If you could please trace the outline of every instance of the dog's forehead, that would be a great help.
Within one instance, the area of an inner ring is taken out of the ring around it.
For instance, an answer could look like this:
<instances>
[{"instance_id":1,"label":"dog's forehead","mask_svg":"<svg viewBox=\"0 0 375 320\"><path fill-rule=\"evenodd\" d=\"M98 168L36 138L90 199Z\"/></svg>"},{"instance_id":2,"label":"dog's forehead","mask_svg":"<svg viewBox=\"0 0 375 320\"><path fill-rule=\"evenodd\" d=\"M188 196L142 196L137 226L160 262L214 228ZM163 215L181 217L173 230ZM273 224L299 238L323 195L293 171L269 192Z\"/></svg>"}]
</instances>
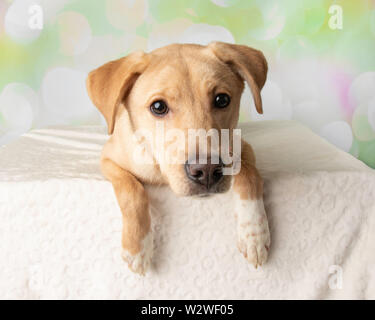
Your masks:
<instances>
[{"instance_id":1,"label":"dog's forehead","mask_svg":"<svg viewBox=\"0 0 375 320\"><path fill-rule=\"evenodd\" d=\"M161 76L168 77L172 74L175 76L182 76L186 78L187 74L191 77L222 77L224 74L231 73L231 69L217 58L209 48L200 45L186 44L174 44L156 50L151 53L150 65L147 71L150 73L155 72Z\"/></svg>"},{"instance_id":2,"label":"dog's forehead","mask_svg":"<svg viewBox=\"0 0 375 320\"><path fill-rule=\"evenodd\" d=\"M193 44L172 44L154 50L149 54L152 56L162 58L169 58L173 57L176 58L180 58L188 56L201 56L210 55L212 51L207 47L201 45Z\"/></svg>"},{"instance_id":3,"label":"dog's forehead","mask_svg":"<svg viewBox=\"0 0 375 320\"><path fill-rule=\"evenodd\" d=\"M229 66L217 58L210 48L198 45L171 45L152 51L149 55L149 63L145 71L141 74L132 90L137 93L141 93L146 100L153 96L166 96L170 99L178 100L183 97L192 101L199 95L203 98L212 93L215 89L227 91L241 91L242 86L242 82Z\"/></svg>"}]
</instances>

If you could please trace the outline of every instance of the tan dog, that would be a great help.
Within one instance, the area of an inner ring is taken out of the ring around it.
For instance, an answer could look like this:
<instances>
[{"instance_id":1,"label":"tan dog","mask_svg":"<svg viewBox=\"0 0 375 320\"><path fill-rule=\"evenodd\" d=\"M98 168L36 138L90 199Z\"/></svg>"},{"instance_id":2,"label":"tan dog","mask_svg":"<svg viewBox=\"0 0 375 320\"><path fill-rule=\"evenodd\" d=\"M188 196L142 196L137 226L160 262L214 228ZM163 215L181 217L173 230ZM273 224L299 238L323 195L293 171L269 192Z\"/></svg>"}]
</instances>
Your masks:
<instances>
[{"instance_id":1,"label":"tan dog","mask_svg":"<svg viewBox=\"0 0 375 320\"><path fill-rule=\"evenodd\" d=\"M260 91L266 81L267 63L262 53L246 46L215 42L206 46L187 44L174 44L155 50L150 53L136 52L118 60L110 62L91 72L87 80L87 86L90 97L106 119L110 137L103 149L101 163L104 176L111 181L123 216L123 231L122 236L123 256L132 271L144 274L151 261L153 242L148 199L144 186L146 184L156 185L168 184L175 193L182 196L201 195L226 192L230 189L233 181L233 193L237 217L238 247L248 261L256 267L266 261L270 244L268 223L263 204L263 182L255 167L255 159L251 146L242 140L241 165L240 172L233 178L229 175L223 175L222 170L227 164L210 162L211 154L207 154L208 160L206 164L190 162L188 151L182 154L183 163L169 163L158 158L151 152L154 162L146 164L135 161L133 155L140 143L134 136L136 130L146 128L155 134L156 123L161 121L167 130L178 129L187 137L189 129L228 129L231 133L238 123L240 100L245 80L252 91L257 111L262 114ZM168 148L172 142L164 141L161 148Z\"/></svg>"}]
</instances>

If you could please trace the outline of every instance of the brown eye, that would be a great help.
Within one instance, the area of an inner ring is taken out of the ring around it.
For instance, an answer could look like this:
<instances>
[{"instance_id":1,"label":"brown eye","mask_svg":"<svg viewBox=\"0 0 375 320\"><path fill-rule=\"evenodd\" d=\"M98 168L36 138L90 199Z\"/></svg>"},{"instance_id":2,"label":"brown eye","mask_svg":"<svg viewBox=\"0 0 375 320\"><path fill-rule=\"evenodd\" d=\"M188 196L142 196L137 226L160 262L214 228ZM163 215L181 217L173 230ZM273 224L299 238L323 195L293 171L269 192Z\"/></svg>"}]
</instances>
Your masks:
<instances>
[{"instance_id":1,"label":"brown eye","mask_svg":"<svg viewBox=\"0 0 375 320\"><path fill-rule=\"evenodd\" d=\"M156 101L150 106L151 113L152 112L154 115L159 116L163 116L167 114L169 110L168 107L164 101L160 100Z\"/></svg>"},{"instance_id":2,"label":"brown eye","mask_svg":"<svg viewBox=\"0 0 375 320\"><path fill-rule=\"evenodd\" d=\"M217 108L223 108L227 107L230 103L230 97L226 94L222 93L217 95L216 96L214 100L214 106Z\"/></svg>"}]
</instances>

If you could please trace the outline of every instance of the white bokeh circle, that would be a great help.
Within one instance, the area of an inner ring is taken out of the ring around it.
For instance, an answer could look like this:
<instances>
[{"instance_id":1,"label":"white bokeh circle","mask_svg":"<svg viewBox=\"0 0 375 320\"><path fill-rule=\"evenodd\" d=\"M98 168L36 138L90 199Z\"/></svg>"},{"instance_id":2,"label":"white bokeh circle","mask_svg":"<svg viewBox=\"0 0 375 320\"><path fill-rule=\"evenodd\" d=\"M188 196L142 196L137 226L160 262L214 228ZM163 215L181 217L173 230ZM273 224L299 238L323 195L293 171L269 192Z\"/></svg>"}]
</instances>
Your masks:
<instances>
[{"instance_id":1,"label":"white bokeh circle","mask_svg":"<svg viewBox=\"0 0 375 320\"><path fill-rule=\"evenodd\" d=\"M96 36L92 38L88 47L86 51L83 53L74 57L75 63L77 68L84 71L89 72L105 63L118 58L121 56L125 56L125 52L129 49L129 47L133 42L135 37L124 37L109 35L105 35L101 36Z\"/></svg>"},{"instance_id":2,"label":"white bokeh circle","mask_svg":"<svg viewBox=\"0 0 375 320\"><path fill-rule=\"evenodd\" d=\"M263 20L263 24L261 27L254 29L250 31L250 35L254 38L258 40L269 40L275 38L280 34L283 29L285 25L286 19L285 11L281 3L282 2L270 1L257 1L260 3L258 4Z\"/></svg>"},{"instance_id":3,"label":"white bokeh circle","mask_svg":"<svg viewBox=\"0 0 375 320\"><path fill-rule=\"evenodd\" d=\"M239 1L237 0L211 0L212 3L218 6L223 7L229 7L233 5L237 2Z\"/></svg>"},{"instance_id":4,"label":"white bokeh circle","mask_svg":"<svg viewBox=\"0 0 375 320\"><path fill-rule=\"evenodd\" d=\"M148 51L150 51L172 43L189 43L206 45L214 41L221 41L229 43L235 43L234 37L229 30L221 26L214 26L206 24L194 24L190 21L185 19L177 19L177 20L157 26L150 35L148 43Z\"/></svg>"},{"instance_id":5,"label":"white bokeh circle","mask_svg":"<svg viewBox=\"0 0 375 320\"><path fill-rule=\"evenodd\" d=\"M261 92L261 95L263 107L263 114L258 114L256 110L254 102L253 97L247 85L241 98L241 110L245 117L249 114L249 118L253 120L286 120L291 119L292 115L292 110L291 105L289 101L283 94L282 90L276 82L269 80L268 79Z\"/></svg>"},{"instance_id":6,"label":"white bokeh circle","mask_svg":"<svg viewBox=\"0 0 375 320\"><path fill-rule=\"evenodd\" d=\"M44 17L46 23L54 23L58 13L60 11L64 8L64 6L70 2L75 1L73 0L37 0L41 5L43 9Z\"/></svg>"},{"instance_id":7,"label":"white bokeh circle","mask_svg":"<svg viewBox=\"0 0 375 320\"><path fill-rule=\"evenodd\" d=\"M354 111L352 119L352 127L353 133L358 140L363 141L370 141L375 139L375 131L372 125L372 120L371 118L373 114L373 103L372 105L373 100L368 101L368 102L358 105Z\"/></svg>"},{"instance_id":8,"label":"white bokeh circle","mask_svg":"<svg viewBox=\"0 0 375 320\"><path fill-rule=\"evenodd\" d=\"M349 97L354 105L358 105L366 103L374 97L375 97L375 72L372 71L362 73L355 78L352 83L349 89Z\"/></svg>"},{"instance_id":9,"label":"white bokeh circle","mask_svg":"<svg viewBox=\"0 0 375 320\"><path fill-rule=\"evenodd\" d=\"M234 38L230 31L225 28L221 26L214 26L206 24L195 24L188 27L183 33L179 39L178 43L190 43L197 44L206 45L214 41L220 41L230 43L235 43Z\"/></svg>"},{"instance_id":10,"label":"white bokeh circle","mask_svg":"<svg viewBox=\"0 0 375 320\"><path fill-rule=\"evenodd\" d=\"M334 121L324 126L320 131L320 135L326 139L331 143L342 150L348 152L350 151L353 141L353 134L350 126L347 122L343 121Z\"/></svg>"},{"instance_id":11,"label":"white bokeh circle","mask_svg":"<svg viewBox=\"0 0 375 320\"><path fill-rule=\"evenodd\" d=\"M35 40L39 37L42 30L41 29L31 28L29 24L30 18L29 8L34 5L40 5L39 1L31 0L16 0L9 6L5 15L4 22L5 31L8 36L15 42L25 44L30 43Z\"/></svg>"},{"instance_id":12,"label":"white bokeh circle","mask_svg":"<svg viewBox=\"0 0 375 320\"><path fill-rule=\"evenodd\" d=\"M368 104L368 120L373 130L375 131L375 95L374 98L371 99Z\"/></svg>"},{"instance_id":13,"label":"white bokeh circle","mask_svg":"<svg viewBox=\"0 0 375 320\"><path fill-rule=\"evenodd\" d=\"M147 15L148 9L148 2L145 0L106 0L106 16L110 24L116 28L128 32L133 30L144 22Z\"/></svg>"},{"instance_id":14,"label":"white bokeh circle","mask_svg":"<svg viewBox=\"0 0 375 320\"><path fill-rule=\"evenodd\" d=\"M322 126L327 122L325 112L325 108L320 102L312 100L307 100L293 105L293 119L297 120L311 128L314 132L319 132Z\"/></svg>"},{"instance_id":15,"label":"white bokeh circle","mask_svg":"<svg viewBox=\"0 0 375 320\"><path fill-rule=\"evenodd\" d=\"M97 115L96 109L91 102L87 92L85 83L87 77L87 73L64 67L58 67L48 71L42 80L41 90L44 106L50 117L48 121L59 124L84 123L92 119L95 114Z\"/></svg>"},{"instance_id":16,"label":"white bokeh circle","mask_svg":"<svg viewBox=\"0 0 375 320\"><path fill-rule=\"evenodd\" d=\"M0 37L1 37L4 31L4 20L7 6L6 8L6 6L5 2L0 2Z\"/></svg>"},{"instance_id":17,"label":"white bokeh circle","mask_svg":"<svg viewBox=\"0 0 375 320\"><path fill-rule=\"evenodd\" d=\"M3 124L5 131L15 134L21 134L26 132L31 129L34 118L34 111L36 107L36 95L33 90L25 85L17 83L11 83L4 88L0 96L0 111L4 124Z\"/></svg>"},{"instance_id":18,"label":"white bokeh circle","mask_svg":"<svg viewBox=\"0 0 375 320\"><path fill-rule=\"evenodd\" d=\"M277 53L277 56L280 61L291 59L293 60L298 59L304 59L313 55L315 51L315 47L313 43L307 38L302 36L295 36L286 39L281 45Z\"/></svg>"},{"instance_id":19,"label":"white bokeh circle","mask_svg":"<svg viewBox=\"0 0 375 320\"><path fill-rule=\"evenodd\" d=\"M273 71L273 76L277 81L286 97L290 100L293 112L292 118L301 122L309 127L314 131L319 133L322 127L327 124L336 120L346 119L347 113L347 109L344 109L339 78L339 73L333 68L323 62L307 58L309 59L288 60L278 64Z\"/></svg>"},{"instance_id":20,"label":"white bokeh circle","mask_svg":"<svg viewBox=\"0 0 375 320\"><path fill-rule=\"evenodd\" d=\"M184 19L175 19L175 20L161 24L158 24L154 26L148 38L147 51L151 51L158 48L174 43L179 42L180 39L185 30L193 24L190 20Z\"/></svg>"},{"instance_id":21,"label":"white bokeh circle","mask_svg":"<svg viewBox=\"0 0 375 320\"><path fill-rule=\"evenodd\" d=\"M63 12L58 16L57 21L58 29L59 33L60 47L60 52L68 56L72 56L81 54L86 51L90 43L92 37L92 33L91 28L88 21L83 15L76 12Z\"/></svg>"},{"instance_id":22,"label":"white bokeh circle","mask_svg":"<svg viewBox=\"0 0 375 320\"><path fill-rule=\"evenodd\" d=\"M279 64L278 68L274 72L282 89L291 100L293 104L309 100L317 100L320 95L318 86L321 81L322 76L319 69L320 69L315 60L305 59L307 60L289 61L285 61Z\"/></svg>"},{"instance_id":23,"label":"white bokeh circle","mask_svg":"<svg viewBox=\"0 0 375 320\"><path fill-rule=\"evenodd\" d=\"M20 96L24 98L29 102L33 112L34 118L35 121L38 117L40 113L40 100L37 94L32 88L27 85L23 83L20 83L16 82L14 83L9 83L3 90L3 94L8 95L15 95Z\"/></svg>"}]
</instances>

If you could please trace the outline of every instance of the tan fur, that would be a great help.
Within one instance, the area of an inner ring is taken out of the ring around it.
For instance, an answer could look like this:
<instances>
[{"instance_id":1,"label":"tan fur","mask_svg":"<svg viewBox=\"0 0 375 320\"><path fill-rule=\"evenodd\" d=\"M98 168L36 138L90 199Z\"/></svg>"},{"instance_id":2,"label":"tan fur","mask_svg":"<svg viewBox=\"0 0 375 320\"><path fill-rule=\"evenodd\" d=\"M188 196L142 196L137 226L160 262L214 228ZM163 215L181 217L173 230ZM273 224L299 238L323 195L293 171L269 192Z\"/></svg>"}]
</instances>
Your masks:
<instances>
[{"instance_id":1,"label":"tan fur","mask_svg":"<svg viewBox=\"0 0 375 320\"><path fill-rule=\"evenodd\" d=\"M235 192L239 194L241 199L244 200L248 199L253 200L258 199L263 196L263 181L257 170L255 166L255 156L252 149L250 145L244 141L242 141L241 164L241 169L239 174L235 176L233 188Z\"/></svg>"},{"instance_id":2,"label":"tan fur","mask_svg":"<svg viewBox=\"0 0 375 320\"><path fill-rule=\"evenodd\" d=\"M210 46L220 59L232 67L234 71L239 73L242 78L245 79L249 86L253 95L255 104L257 111L261 114L263 113L261 96L260 95L260 91L264 85L268 69L267 63L262 52L259 51L244 45L230 46L224 43L217 42L210 44Z\"/></svg>"},{"instance_id":3,"label":"tan fur","mask_svg":"<svg viewBox=\"0 0 375 320\"><path fill-rule=\"evenodd\" d=\"M166 129L181 129L187 137L187 129L235 129L238 121L240 98L246 81L251 89L258 113L262 113L260 91L266 79L267 67L266 61L262 53L249 47L216 42L207 46L193 45L171 45L155 50L148 54L137 52L118 60L110 62L91 72L87 80L87 89L93 102L103 114L108 124L108 131L111 135L102 152L102 170L106 178L112 182L123 216L123 247L134 256L142 251L142 241L151 231L151 223L147 195L142 184L168 184L176 194L187 196L201 193L197 186L187 179L183 165L156 161L154 164L138 164L132 156L139 143L132 139L135 130L145 128L155 133L155 123L162 120ZM262 184L261 179L255 168L255 159L250 146L243 143L242 170L235 180L234 187L243 199L262 197ZM159 119L151 113L149 107L155 100L166 100L171 111L164 117ZM214 96L219 93L225 93L231 96L231 105L224 109L214 109L212 105ZM225 176L217 187L216 192L226 192L231 186L231 176ZM187 157L187 147L183 157ZM169 147L167 142L163 147Z\"/></svg>"},{"instance_id":4,"label":"tan fur","mask_svg":"<svg viewBox=\"0 0 375 320\"><path fill-rule=\"evenodd\" d=\"M111 62L110 62L91 72L87 79L87 89L91 99L105 117L108 125L108 133L112 135L115 121L115 116L122 97L126 95L137 78L143 71L147 65L147 56L142 52L136 52L128 56Z\"/></svg>"},{"instance_id":5,"label":"tan fur","mask_svg":"<svg viewBox=\"0 0 375 320\"><path fill-rule=\"evenodd\" d=\"M102 159L102 171L105 177L111 181L115 192L116 197L123 214L123 225L122 242L123 248L130 252L132 255L139 253L141 249L141 243L142 241L151 229L151 220L149 212L148 197L143 185L131 174L127 171L122 169L110 160L108 159Z\"/></svg>"}]
</instances>

